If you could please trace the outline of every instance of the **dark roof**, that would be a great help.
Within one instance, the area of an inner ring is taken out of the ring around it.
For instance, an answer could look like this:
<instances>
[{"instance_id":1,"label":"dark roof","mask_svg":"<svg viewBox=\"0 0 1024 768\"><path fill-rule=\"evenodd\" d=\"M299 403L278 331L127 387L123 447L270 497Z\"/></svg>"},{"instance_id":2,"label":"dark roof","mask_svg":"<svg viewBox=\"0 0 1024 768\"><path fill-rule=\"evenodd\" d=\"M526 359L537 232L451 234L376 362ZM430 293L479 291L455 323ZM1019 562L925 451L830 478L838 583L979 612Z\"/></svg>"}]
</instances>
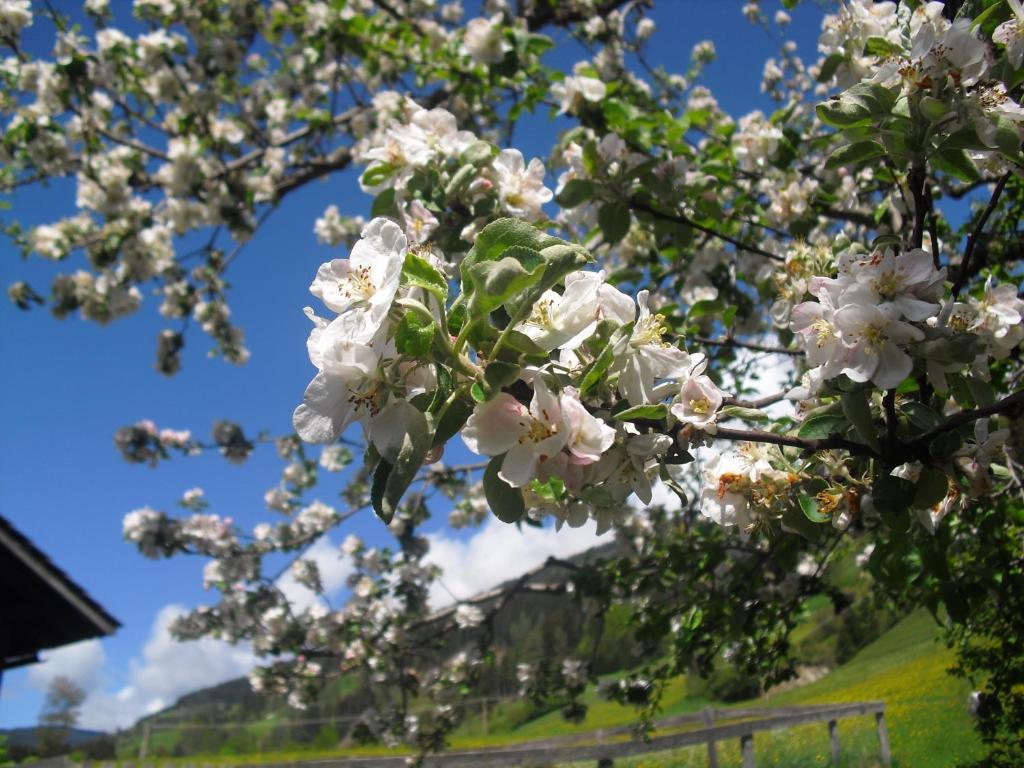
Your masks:
<instances>
[{"instance_id":1,"label":"dark roof","mask_svg":"<svg viewBox=\"0 0 1024 768\"><path fill-rule=\"evenodd\" d=\"M35 661L38 651L110 634L121 624L115 619L4 518L0 515L0 614L4 618L0 624L0 670Z\"/></svg>"}]
</instances>

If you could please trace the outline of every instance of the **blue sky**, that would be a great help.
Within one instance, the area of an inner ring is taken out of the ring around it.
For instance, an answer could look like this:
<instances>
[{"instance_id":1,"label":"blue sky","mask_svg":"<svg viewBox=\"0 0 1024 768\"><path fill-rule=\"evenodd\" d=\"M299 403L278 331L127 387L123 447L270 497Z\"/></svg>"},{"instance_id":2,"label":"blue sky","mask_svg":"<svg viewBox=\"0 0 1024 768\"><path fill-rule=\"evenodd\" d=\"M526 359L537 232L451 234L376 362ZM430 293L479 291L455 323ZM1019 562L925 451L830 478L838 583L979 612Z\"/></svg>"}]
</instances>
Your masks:
<instances>
[{"instance_id":1,"label":"blue sky","mask_svg":"<svg viewBox=\"0 0 1024 768\"><path fill-rule=\"evenodd\" d=\"M210 642L182 649L170 643L161 628L177 606L195 606L209 598L202 588L201 562L193 558L146 561L120 535L125 512L146 505L171 511L183 491L196 485L204 488L215 512L247 525L273 517L262 504L264 491L276 483L282 466L271 447L262 447L244 466L231 465L216 456L172 460L156 470L122 461L111 440L115 428L148 417L162 427L187 428L205 439L215 418L227 418L276 435L290 431L290 416L312 374L304 343L309 327L301 307L315 303L306 291L319 262L344 255L316 243L313 220L331 203L347 214L367 213L369 204L350 171L314 184L287 198L229 271L234 318L245 329L252 359L241 368L205 357L209 343L201 332L190 331L182 372L168 380L153 369L156 334L164 327L156 310L160 300L148 295L138 314L104 328L73 317L58 322L44 311L22 312L0 301L0 354L5 371L0 410L0 511L124 624L115 636L56 654L43 664L6 673L0 703L0 728L35 724L47 680L57 673L73 675L89 690L82 724L106 727L135 720L146 708L169 703L188 690L235 676L252 662L245 651ZM685 71L692 45L707 38L715 42L719 56L702 78L732 115L773 106L759 91L763 62L778 51L778 39L744 21L739 0L660 0L651 16L658 24L649 59L674 71ZM450 581L464 597L477 584L518 567L514 555L496 564L481 555L507 534L490 525L479 533L438 532L434 543L462 572ZM43 223L74 212L72 185L56 184L47 189L18 191L13 210L24 223ZM36 258L25 263L6 241L0 242L0 283L24 279L45 293L55 267ZM821 11L812 3L795 9L790 33L806 61L812 61ZM547 154L553 129L538 119L516 131L516 145L528 156ZM382 540L380 523L367 512L349 529L371 541ZM31 49L46 49L48 26L39 20L27 35ZM569 68L580 53L564 43L550 57ZM332 501L342 482L328 476L314 495ZM535 538L522 553L568 545ZM584 547L583 533L561 539ZM120 18L125 3L112 2ZM765 2L769 17L778 6Z\"/></svg>"}]
</instances>

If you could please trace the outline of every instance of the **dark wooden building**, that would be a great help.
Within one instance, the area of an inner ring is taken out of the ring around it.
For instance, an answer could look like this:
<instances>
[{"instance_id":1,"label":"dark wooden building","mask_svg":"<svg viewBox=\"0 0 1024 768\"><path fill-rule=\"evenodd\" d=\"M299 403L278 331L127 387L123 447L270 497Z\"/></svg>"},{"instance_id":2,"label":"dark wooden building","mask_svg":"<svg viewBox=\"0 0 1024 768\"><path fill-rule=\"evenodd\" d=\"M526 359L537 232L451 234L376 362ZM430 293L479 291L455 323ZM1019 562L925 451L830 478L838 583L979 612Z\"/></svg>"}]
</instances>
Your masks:
<instances>
[{"instance_id":1,"label":"dark wooden building","mask_svg":"<svg viewBox=\"0 0 1024 768\"><path fill-rule=\"evenodd\" d=\"M0 683L4 670L39 661L38 652L83 640L111 634L121 625L24 536L0 515Z\"/></svg>"}]
</instances>

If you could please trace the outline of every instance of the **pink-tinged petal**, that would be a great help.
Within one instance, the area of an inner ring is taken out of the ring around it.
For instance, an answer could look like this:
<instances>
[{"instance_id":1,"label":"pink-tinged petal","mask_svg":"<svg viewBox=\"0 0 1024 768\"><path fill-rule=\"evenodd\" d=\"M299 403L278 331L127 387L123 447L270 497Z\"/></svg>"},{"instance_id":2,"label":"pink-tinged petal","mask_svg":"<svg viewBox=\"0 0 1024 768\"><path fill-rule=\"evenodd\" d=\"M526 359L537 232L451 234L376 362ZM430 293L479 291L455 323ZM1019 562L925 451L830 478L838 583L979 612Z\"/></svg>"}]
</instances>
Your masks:
<instances>
[{"instance_id":1,"label":"pink-tinged petal","mask_svg":"<svg viewBox=\"0 0 1024 768\"><path fill-rule=\"evenodd\" d=\"M904 295L898 298L893 302L907 319L914 322L919 322L927 319L937 314L940 308L939 304L927 302Z\"/></svg>"},{"instance_id":2,"label":"pink-tinged petal","mask_svg":"<svg viewBox=\"0 0 1024 768\"><path fill-rule=\"evenodd\" d=\"M479 404L467 421L461 433L463 440L471 451L479 455L495 456L504 453L517 444L521 436L528 432L530 417L526 407L508 393L500 393L487 403Z\"/></svg>"},{"instance_id":3,"label":"pink-tinged petal","mask_svg":"<svg viewBox=\"0 0 1024 768\"><path fill-rule=\"evenodd\" d=\"M911 372L913 366L911 358L896 344L884 343L879 351L879 359L877 367L871 379L873 383L881 389L887 390L896 388Z\"/></svg>"},{"instance_id":4,"label":"pink-tinged petal","mask_svg":"<svg viewBox=\"0 0 1024 768\"><path fill-rule=\"evenodd\" d=\"M795 332L801 332L809 328L816 322L822 318L824 313L824 309L821 304L814 302L804 302L792 307L790 327Z\"/></svg>"},{"instance_id":5,"label":"pink-tinged petal","mask_svg":"<svg viewBox=\"0 0 1024 768\"><path fill-rule=\"evenodd\" d=\"M932 255L922 249L915 249L900 255L897 261L897 268L904 284L914 284L931 280L935 272L934 261Z\"/></svg>"},{"instance_id":6,"label":"pink-tinged petal","mask_svg":"<svg viewBox=\"0 0 1024 768\"><path fill-rule=\"evenodd\" d=\"M348 400L349 390L346 380L320 372L316 375L305 391L303 403L298 406L293 415L293 425L300 437L305 441L311 443L326 443L334 441L352 421L353 409Z\"/></svg>"},{"instance_id":7,"label":"pink-tinged petal","mask_svg":"<svg viewBox=\"0 0 1024 768\"><path fill-rule=\"evenodd\" d=\"M882 321L876 306L855 304L845 304L835 312L833 323L845 336L859 336L862 330L869 325L876 324Z\"/></svg>"},{"instance_id":8,"label":"pink-tinged petal","mask_svg":"<svg viewBox=\"0 0 1024 768\"><path fill-rule=\"evenodd\" d=\"M534 451L534 445L526 443L513 446L507 453L498 474L499 477L513 487L522 487L528 484L535 475L538 458Z\"/></svg>"},{"instance_id":9,"label":"pink-tinged petal","mask_svg":"<svg viewBox=\"0 0 1024 768\"><path fill-rule=\"evenodd\" d=\"M530 412L535 419L545 425L551 425L560 432L564 431L564 420L558 397L549 390L542 377L537 377L534 381L534 395L530 405Z\"/></svg>"},{"instance_id":10,"label":"pink-tinged petal","mask_svg":"<svg viewBox=\"0 0 1024 768\"><path fill-rule=\"evenodd\" d=\"M924 333L921 329L904 322L897 321L890 324L885 330L886 336L890 342L900 345L915 341L920 341L924 339Z\"/></svg>"},{"instance_id":11,"label":"pink-tinged petal","mask_svg":"<svg viewBox=\"0 0 1024 768\"><path fill-rule=\"evenodd\" d=\"M335 259L331 261L321 264L310 287L310 292L332 310L339 313L344 312L355 303L355 299L343 293L340 289L342 282L348 280L351 271L349 259Z\"/></svg>"},{"instance_id":12,"label":"pink-tinged petal","mask_svg":"<svg viewBox=\"0 0 1024 768\"><path fill-rule=\"evenodd\" d=\"M863 348L856 348L851 350L850 354L842 371L852 380L856 382L865 382L872 378L879 364L878 354Z\"/></svg>"}]
</instances>

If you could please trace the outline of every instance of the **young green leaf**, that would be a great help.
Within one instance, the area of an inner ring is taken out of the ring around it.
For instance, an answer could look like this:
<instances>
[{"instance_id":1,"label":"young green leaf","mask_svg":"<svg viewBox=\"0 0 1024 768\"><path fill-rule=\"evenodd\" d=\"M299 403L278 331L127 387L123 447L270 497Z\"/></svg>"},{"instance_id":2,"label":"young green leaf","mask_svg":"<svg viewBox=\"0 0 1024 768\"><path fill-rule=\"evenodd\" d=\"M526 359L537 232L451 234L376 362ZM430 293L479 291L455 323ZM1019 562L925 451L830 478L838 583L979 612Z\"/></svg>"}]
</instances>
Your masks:
<instances>
[{"instance_id":1,"label":"young green leaf","mask_svg":"<svg viewBox=\"0 0 1024 768\"><path fill-rule=\"evenodd\" d=\"M498 476L505 454L494 457L490 460L483 476L483 488L486 500L492 511L499 520L506 523L515 523L522 519L526 510L522 492L507 483Z\"/></svg>"}]
</instances>

